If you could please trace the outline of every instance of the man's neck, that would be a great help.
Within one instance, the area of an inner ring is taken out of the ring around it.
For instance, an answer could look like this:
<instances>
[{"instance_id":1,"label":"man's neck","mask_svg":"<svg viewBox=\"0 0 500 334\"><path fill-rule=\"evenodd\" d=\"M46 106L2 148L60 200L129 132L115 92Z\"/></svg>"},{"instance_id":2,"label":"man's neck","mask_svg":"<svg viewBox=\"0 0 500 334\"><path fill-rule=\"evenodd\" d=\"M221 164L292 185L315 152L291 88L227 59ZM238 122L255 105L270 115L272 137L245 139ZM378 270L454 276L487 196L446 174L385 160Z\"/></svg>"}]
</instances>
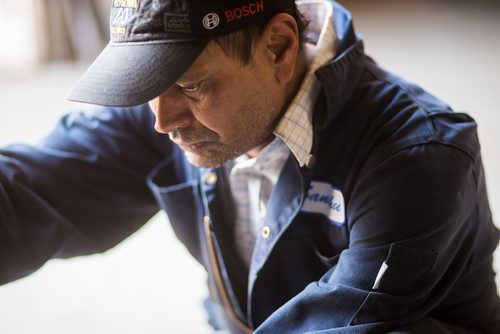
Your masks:
<instances>
[{"instance_id":1,"label":"man's neck","mask_svg":"<svg viewBox=\"0 0 500 334\"><path fill-rule=\"evenodd\" d=\"M245 154L250 158L253 158L257 156L269 143L271 143L275 136L274 134L270 134L272 135L267 139L260 145L252 149Z\"/></svg>"},{"instance_id":2,"label":"man's neck","mask_svg":"<svg viewBox=\"0 0 500 334\"><path fill-rule=\"evenodd\" d=\"M287 86L285 90L286 101L283 109L277 121L279 120L288 107L291 102L294 98L302 83L302 81L312 60L314 56L314 49L315 45L311 43L305 43L304 47L299 53L297 57L297 61L295 66L293 78ZM246 155L250 158L256 157L275 137L275 135L271 134L268 139L267 139L260 145L247 152Z\"/></svg>"},{"instance_id":3,"label":"man's neck","mask_svg":"<svg viewBox=\"0 0 500 334\"><path fill-rule=\"evenodd\" d=\"M315 45L311 43L305 43L302 49L298 54L293 77L286 89L286 103L283 109L282 113L284 113L295 96L302 83L305 74L311 63L314 56L314 51Z\"/></svg>"}]
</instances>

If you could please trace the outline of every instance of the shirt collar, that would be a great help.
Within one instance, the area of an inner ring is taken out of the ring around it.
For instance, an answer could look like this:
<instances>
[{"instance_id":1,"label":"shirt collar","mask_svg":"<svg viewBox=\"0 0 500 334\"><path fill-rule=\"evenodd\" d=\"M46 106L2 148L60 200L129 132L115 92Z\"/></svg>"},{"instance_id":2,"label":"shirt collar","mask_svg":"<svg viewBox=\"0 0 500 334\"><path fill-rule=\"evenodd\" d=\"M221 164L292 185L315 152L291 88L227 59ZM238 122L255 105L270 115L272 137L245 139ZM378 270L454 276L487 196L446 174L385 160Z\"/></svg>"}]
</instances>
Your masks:
<instances>
[{"instance_id":1,"label":"shirt collar","mask_svg":"<svg viewBox=\"0 0 500 334\"><path fill-rule=\"evenodd\" d=\"M312 24L309 28L313 34L319 34L315 47L314 56L297 93L284 114L274 131L275 135L281 138L288 147L298 161L300 166L304 166L312 148L313 140L312 111L321 87L320 83L315 76L314 73L318 68L334 58L337 41L337 37L332 19L333 13L333 8L331 3L326 1L311 1L301 5L300 10L310 19Z\"/></svg>"}]
</instances>

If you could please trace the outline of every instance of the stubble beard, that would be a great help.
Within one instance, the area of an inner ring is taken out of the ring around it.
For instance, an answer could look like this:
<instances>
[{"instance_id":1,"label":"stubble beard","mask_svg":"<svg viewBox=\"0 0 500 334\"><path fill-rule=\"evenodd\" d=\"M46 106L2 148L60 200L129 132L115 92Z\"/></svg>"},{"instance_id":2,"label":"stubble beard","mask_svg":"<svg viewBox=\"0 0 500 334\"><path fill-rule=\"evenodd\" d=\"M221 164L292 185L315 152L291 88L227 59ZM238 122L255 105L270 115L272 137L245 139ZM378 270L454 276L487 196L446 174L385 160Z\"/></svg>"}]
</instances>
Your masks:
<instances>
[{"instance_id":1,"label":"stubble beard","mask_svg":"<svg viewBox=\"0 0 500 334\"><path fill-rule=\"evenodd\" d=\"M219 134L205 127L199 129L183 128L172 131L169 135L171 139L178 137L185 141L189 142L208 141L205 145L204 149L201 153L185 152L187 158L190 163L197 166L207 168L219 167L228 161L236 158L264 144L268 144L274 137L273 131L280 117L279 117L281 106L274 104L272 98L266 98L268 93L265 84L260 83L252 95L247 96L247 101L253 101L252 105L246 105L235 111L231 118L235 125L230 129L226 129L226 133L227 141L221 138Z\"/></svg>"},{"instance_id":2,"label":"stubble beard","mask_svg":"<svg viewBox=\"0 0 500 334\"><path fill-rule=\"evenodd\" d=\"M272 135L272 131L268 131L269 135L262 133L255 137L242 135L238 141L228 144L218 141L207 142L201 153L197 153L185 151L185 155L190 163L196 166L206 168L213 168L221 166L228 161L236 158L246 153L263 142ZM248 132L242 131L243 134ZM253 127L257 129L257 126Z\"/></svg>"},{"instance_id":3,"label":"stubble beard","mask_svg":"<svg viewBox=\"0 0 500 334\"><path fill-rule=\"evenodd\" d=\"M184 151L185 155L190 163L196 166L206 168L213 168L221 166L226 162L236 158L265 143L269 142L273 137L273 130L275 125L271 117L273 110L268 104L264 102L261 107L271 114L267 115L260 113L258 117L253 117L250 119L236 119L239 126L235 126L233 136L234 139L229 143L222 142L218 134L206 128L200 130L196 130L188 128L178 129L169 133L170 138L183 138L181 139L188 142L207 141L203 148L202 152L198 153ZM245 112L253 112L249 110Z\"/></svg>"},{"instance_id":4,"label":"stubble beard","mask_svg":"<svg viewBox=\"0 0 500 334\"><path fill-rule=\"evenodd\" d=\"M225 162L233 159L240 155L238 152L232 151L223 145L211 144L219 146L217 150L208 150L205 152L209 154L203 154L203 155L190 152L185 152L186 157L190 163L196 166L204 168L213 168L218 167L224 164ZM212 154L210 154L210 151L216 151Z\"/></svg>"},{"instance_id":5,"label":"stubble beard","mask_svg":"<svg viewBox=\"0 0 500 334\"><path fill-rule=\"evenodd\" d=\"M198 167L209 168L221 166L225 162L234 158L242 154L240 151L234 149L226 144L222 143L218 134L206 128L199 129L189 128L181 128L171 131L169 134L169 138L174 141L176 139L182 142L201 142L203 143L199 153L195 152L184 151L185 155L190 163Z\"/></svg>"}]
</instances>

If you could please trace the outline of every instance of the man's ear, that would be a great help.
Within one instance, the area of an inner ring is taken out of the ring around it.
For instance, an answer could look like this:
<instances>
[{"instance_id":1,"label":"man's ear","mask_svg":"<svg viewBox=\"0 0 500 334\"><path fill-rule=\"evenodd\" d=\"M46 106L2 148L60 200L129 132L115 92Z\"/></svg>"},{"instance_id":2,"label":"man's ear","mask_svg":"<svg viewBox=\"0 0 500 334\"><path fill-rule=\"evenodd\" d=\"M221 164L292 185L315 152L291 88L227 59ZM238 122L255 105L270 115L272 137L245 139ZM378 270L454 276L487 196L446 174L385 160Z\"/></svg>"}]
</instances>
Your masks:
<instances>
[{"instance_id":1,"label":"man's ear","mask_svg":"<svg viewBox=\"0 0 500 334\"><path fill-rule=\"evenodd\" d=\"M288 83L293 78L296 63L300 46L297 23L293 17L285 13L279 13L271 18L262 31L260 41L267 59L275 70L275 79L280 83Z\"/></svg>"}]
</instances>

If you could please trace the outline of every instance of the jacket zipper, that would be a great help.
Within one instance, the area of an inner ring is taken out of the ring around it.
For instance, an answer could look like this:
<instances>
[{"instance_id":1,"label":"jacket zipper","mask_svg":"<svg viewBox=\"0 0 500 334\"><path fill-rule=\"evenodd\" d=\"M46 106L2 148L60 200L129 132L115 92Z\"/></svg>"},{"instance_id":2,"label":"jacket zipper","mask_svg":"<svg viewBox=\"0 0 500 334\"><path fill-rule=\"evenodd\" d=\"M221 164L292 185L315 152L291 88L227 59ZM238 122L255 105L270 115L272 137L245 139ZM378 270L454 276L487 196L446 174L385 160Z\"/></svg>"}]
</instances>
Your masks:
<instances>
[{"instance_id":1,"label":"jacket zipper","mask_svg":"<svg viewBox=\"0 0 500 334\"><path fill-rule=\"evenodd\" d=\"M203 220L205 233L209 254L210 260L217 289L221 298L222 303L224 308L227 312L235 324L236 323L245 333L252 333L252 331L245 322L240 319L236 314L229 300L220 271L219 263L218 262L213 241L212 231L210 229L210 220L207 216Z\"/></svg>"}]
</instances>

